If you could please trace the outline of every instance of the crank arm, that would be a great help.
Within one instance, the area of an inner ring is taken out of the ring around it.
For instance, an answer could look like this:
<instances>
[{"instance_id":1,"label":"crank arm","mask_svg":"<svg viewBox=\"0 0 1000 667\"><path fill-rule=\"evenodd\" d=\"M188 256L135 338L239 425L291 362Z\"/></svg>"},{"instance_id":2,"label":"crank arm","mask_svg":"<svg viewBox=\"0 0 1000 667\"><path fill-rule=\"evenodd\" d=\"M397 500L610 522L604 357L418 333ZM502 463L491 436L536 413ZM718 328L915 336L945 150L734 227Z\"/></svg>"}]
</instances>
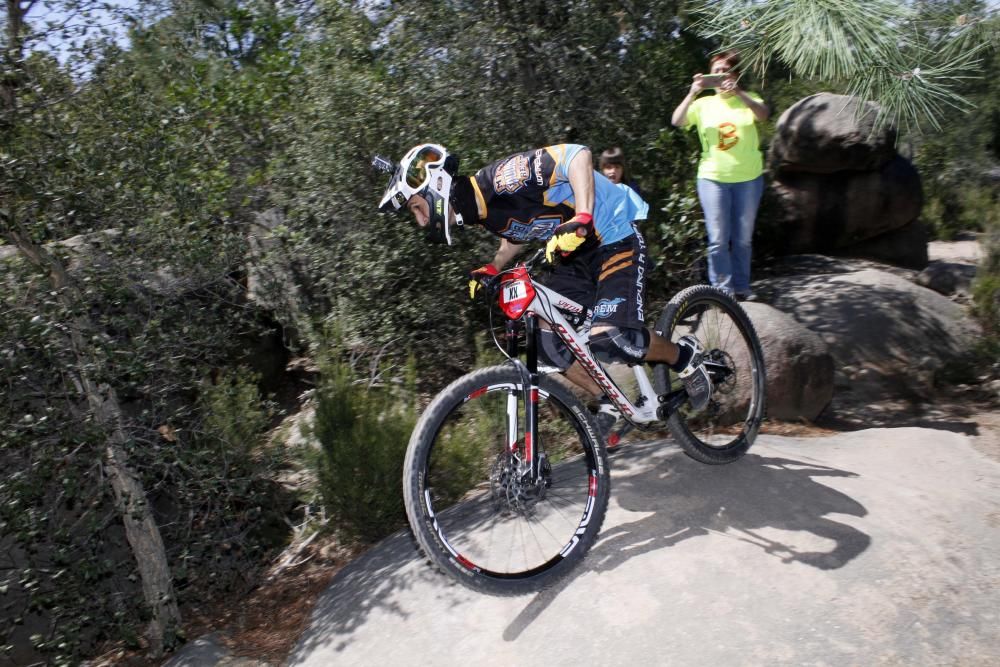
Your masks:
<instances>
[{"instance_id":1,"label":"crank arm","mask_svg":"<svg viewBox=\"0 0 1000 667\"><path fill-rule=\"evenodd\" d=\"M661 420L665 421L683 405L687 402L688 398L687 391L683 388L681 388L659 397L660 406L657 410L657 417Z\"/></svg>"}]
</instances>

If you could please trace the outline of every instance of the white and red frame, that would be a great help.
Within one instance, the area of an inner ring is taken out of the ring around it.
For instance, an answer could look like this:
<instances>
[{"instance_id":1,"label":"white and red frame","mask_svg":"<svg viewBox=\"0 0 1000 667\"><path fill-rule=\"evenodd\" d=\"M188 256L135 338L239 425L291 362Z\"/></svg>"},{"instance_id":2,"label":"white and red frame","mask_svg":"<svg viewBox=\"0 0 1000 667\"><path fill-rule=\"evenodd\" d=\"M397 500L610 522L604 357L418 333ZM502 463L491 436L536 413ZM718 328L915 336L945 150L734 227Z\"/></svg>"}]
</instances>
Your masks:
<instances>
[{"instance_id":1,"label":"white and red frame","mask_svg":"<svg viewBox=\"0 0 1000 667\"><path fill-rule=\"evenodd\" d=\"M627 420L635 424L647 424L657 421L658 397L643 366L637 365L632 367L639 393L635 402L631 401L591 354L588 343L590 330L589 321L577 332L560 310L566 310L581 316L585 315L583 306L534 281L523 264L502 273L498 299L501 310L512 320L535 317L545 321L570 349L574 357L583 367ZM530 389L537 391L537 385Z\"/></svg>"}]
</instances>

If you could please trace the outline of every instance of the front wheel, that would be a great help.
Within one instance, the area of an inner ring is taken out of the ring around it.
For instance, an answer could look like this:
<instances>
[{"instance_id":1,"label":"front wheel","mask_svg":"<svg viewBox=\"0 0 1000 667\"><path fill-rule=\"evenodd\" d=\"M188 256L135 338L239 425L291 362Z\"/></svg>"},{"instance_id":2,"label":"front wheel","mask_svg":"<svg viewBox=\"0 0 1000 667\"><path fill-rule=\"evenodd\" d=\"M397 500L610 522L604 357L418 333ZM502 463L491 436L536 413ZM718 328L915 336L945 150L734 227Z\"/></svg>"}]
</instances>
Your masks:
<instances>
[{"instance_id":1,"label":"front wheel","mask_svg":"<svg viewBox=\"0 0 1000 667\"><path fill-rule=\"evenodd\" d=\"M684 335L692 335L700 341L705 351L704 361L713 383L712 399L704 410L694 412L687 403L668 417L667 424L670 432L689 456L703 463L716 464L732 462L742 457L754 441L765 414L766 377L762 350L752 323L738 303L722 291L705 284L681 290L668 304L656 325L656 333L674 341ZM680 387L680 381L665 364L654 367L654 383L657 393L662 395Z\"/></svg>"},{"instance_id":2,"label":"front wheel","mask_svg":"<svg viewBox=\"0 0 1000 667\"><path fill-rule=\"evenodd\" d=\"M608 465L593 419L579 400L553 378L541 377L538 393L538 441L534 443L541 456L541 473L533 479L526 467L525 392L521 374L513 366L497 366L476 371L454 381L431 402L411 435L404 466L404 499L409 523L421 548L434 564L469 588L493 595L514 595L539 591L570 571L593 544L606 514L610 483Z\"/></svg>"}]
</instances>

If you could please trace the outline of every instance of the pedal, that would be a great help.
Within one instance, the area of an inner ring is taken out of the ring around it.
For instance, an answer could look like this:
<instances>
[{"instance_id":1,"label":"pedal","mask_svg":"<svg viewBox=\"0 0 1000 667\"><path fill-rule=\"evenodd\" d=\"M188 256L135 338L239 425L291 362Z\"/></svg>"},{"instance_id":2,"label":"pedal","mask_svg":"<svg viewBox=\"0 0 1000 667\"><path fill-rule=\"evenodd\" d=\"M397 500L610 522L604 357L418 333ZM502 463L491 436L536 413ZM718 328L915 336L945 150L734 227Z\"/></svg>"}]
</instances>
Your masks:
<instances>
[{"instance_id":1,"label":"pedal","mask_svg":"<svg viewBox=\"0 0 1000 667\"><path fill-rule=\"evenodd\" d=\"M665 421L688 400L686 389L681 388L664 395L658 397L660 405L657 411L657 415L658 419Z\"/></svg>"},{"instance_id":2,"label":"pedal","mask_svg":"<svg viewBox=\"0 0 1000 667\"><path fill-rule=\"evenodd\" d=\"M607 447L610 449L617 447L623 437L636 427L632 424L626 421L623 426L608 436L607 443Z\"/></svg>"}]
</instances>

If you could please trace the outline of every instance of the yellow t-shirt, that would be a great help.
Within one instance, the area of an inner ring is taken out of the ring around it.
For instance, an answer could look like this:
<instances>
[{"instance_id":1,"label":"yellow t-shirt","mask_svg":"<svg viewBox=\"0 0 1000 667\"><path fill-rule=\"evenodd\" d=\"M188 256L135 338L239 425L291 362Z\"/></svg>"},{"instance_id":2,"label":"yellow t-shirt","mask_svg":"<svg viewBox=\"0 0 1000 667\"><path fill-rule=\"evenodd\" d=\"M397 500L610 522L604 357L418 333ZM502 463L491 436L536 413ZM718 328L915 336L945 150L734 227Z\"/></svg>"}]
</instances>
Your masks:
<instances>
[{"instance_id":1,"label":"yellow t-shirt","mask_svg":"<svg viewBox=\"0 0 1000 667\"><path fill-rule=\"evenodd\" d=\"M695 127L698 132L702 148L697 177L731 183L750 181L760 176L763 170L763 158L759 145L759 138L752 110L737 95L725 96L715 94L698 98L689 106L686 128ZM755 93L747 94L758 103L763 100Z\"/></svg>"}]
</instances>

